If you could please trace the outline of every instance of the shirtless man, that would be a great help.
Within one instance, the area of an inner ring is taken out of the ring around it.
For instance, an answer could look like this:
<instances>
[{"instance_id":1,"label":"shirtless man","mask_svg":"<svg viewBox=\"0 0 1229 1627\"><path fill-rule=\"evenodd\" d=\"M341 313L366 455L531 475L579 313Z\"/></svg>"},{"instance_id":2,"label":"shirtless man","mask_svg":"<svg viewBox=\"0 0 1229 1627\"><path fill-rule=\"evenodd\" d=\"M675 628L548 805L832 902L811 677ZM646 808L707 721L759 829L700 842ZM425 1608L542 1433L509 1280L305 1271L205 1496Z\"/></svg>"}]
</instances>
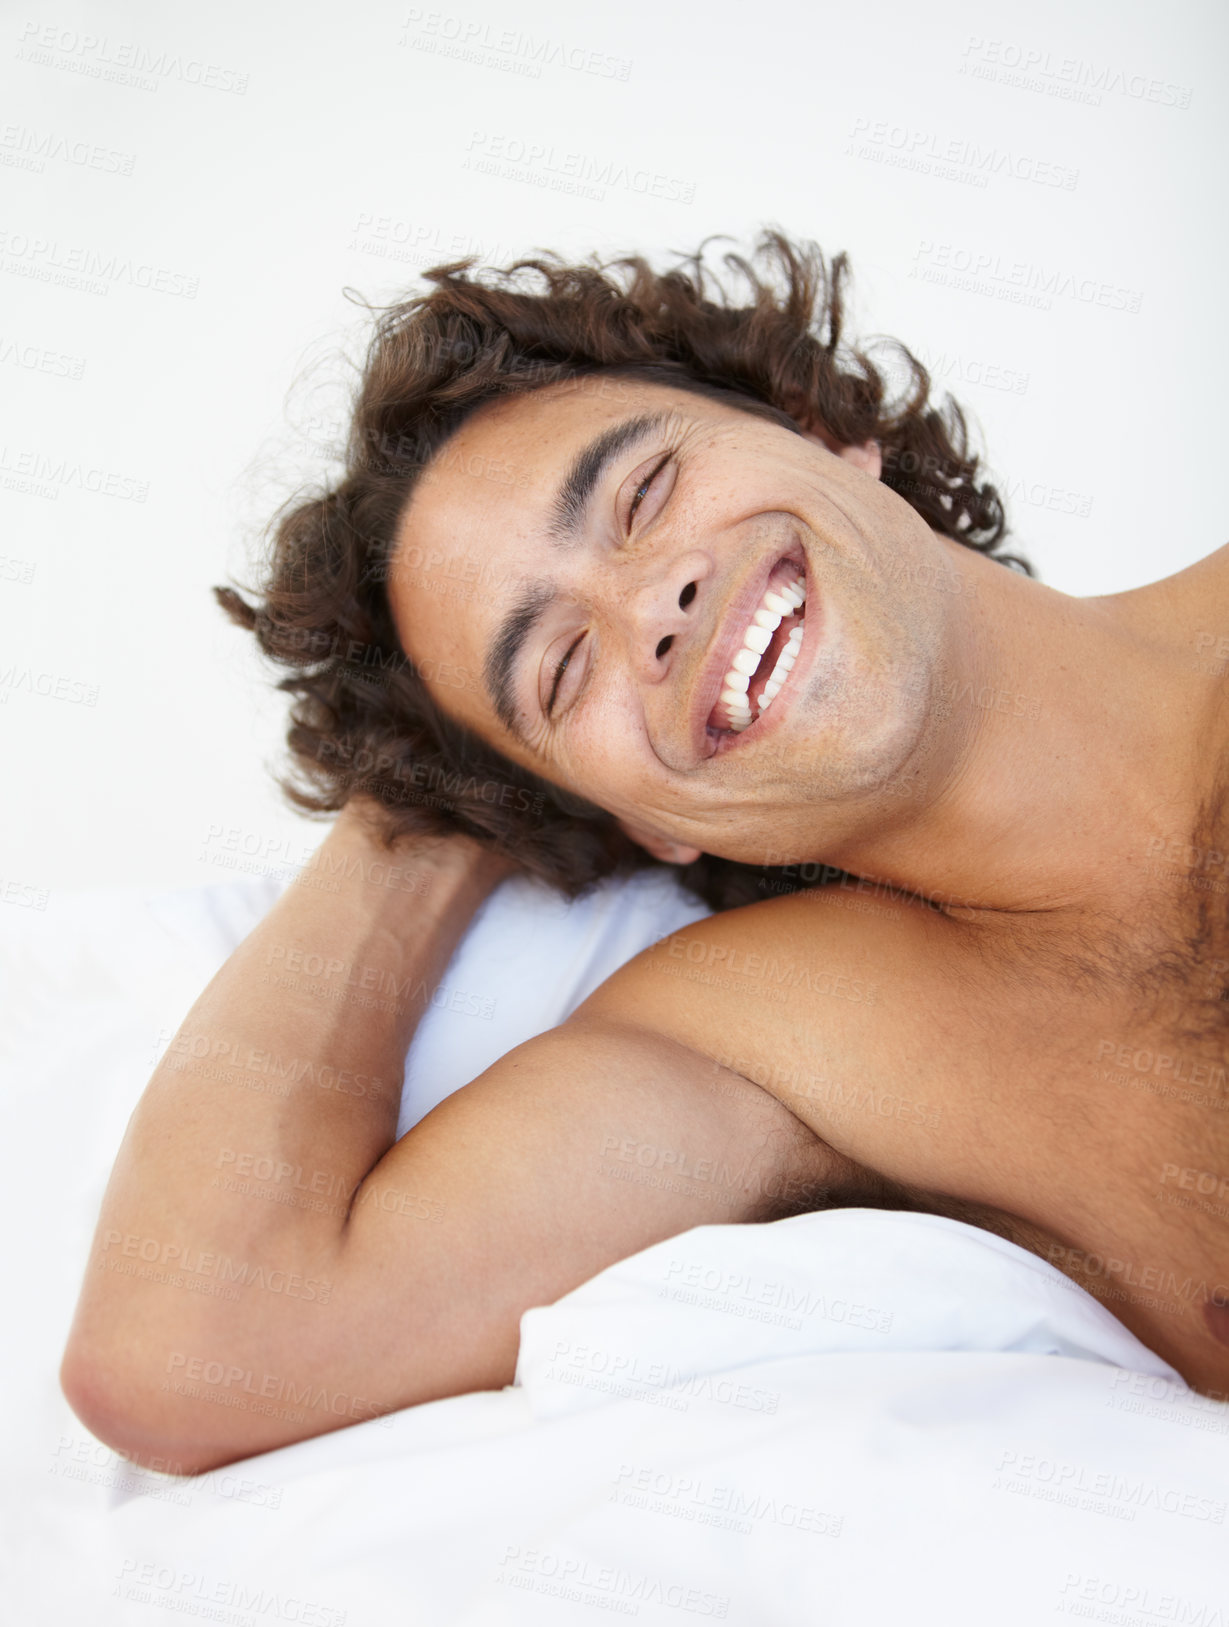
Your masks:
<instances>
[{"instance_id":1,"label":"shirtless man","mask_svg":"<svg viewBox=\"0 0 1229 1627\"><path fill-rule=\"evenodd\" d=\"M842 440L819 413L769 414L701 390L609 369L492 395L447 429L446 448L399 488L392 561L469 551L494 569L501 591L449 600L413 570L387 574L395 632L443 717L526 773L600 808L664 864L715 854L749 865L829 866L841 881L710 916L632 959L557 1029L519 1047L394 1142L403 1058L424 998L373 1001L363 988L431 989L480 901L514 863L472 836L401 836L391 860L417 878L413 895L390 885L376 803L354 794L311 864L203 992L133 1114L107 1193L61 1377L87 1426L121 1452L202 1470L390 1409L512 1381L522 1311L552 1301L618 1259L700 1223L763 1220L833 1204L914 1206L988 1226L1054 1262L1201 1390L1229 1391L1229 1171L1225 770L1229 715L1219 648L1229 630L1229 547L1151 587L1080 601L1044 586L940 529L885 481L883 439ZM218 1177L242 1160L300 1173L322 1200L260 1201ZM327 1063L274 1094L262 1055ZM634 1178L645 1167L684 1172L651 1184Z\"/></svg>"}]
</instances>

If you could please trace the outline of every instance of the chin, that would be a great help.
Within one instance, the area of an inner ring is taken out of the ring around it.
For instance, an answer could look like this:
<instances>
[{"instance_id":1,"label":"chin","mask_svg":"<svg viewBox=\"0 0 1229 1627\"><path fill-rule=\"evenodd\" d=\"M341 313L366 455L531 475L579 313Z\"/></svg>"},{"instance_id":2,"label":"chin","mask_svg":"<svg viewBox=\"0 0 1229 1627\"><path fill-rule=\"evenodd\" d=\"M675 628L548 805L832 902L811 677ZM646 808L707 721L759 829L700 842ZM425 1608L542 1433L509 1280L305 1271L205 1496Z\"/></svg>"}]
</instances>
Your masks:
<instances>
[{"instance_id":1,"label":"chin","mask_svg":"<svg viewBox=\"0 0 1229 1627\"><path fill-rule=\"evenodd\" d=\"M934 721L926 673L910 670L873 685L843 672L816 672L773 747L780 773L771 776L824 795L844 797L879 793L888 795L924 749Z\"/></svg>"},{"instance_id":2,"label":"chin","mask_svg":"<svg viewBox=\"0 0 1229 1627\"><path fill-rule=\"evenodd\" d=\"M704 849L739 863L762 866L811 863L839 865L833 854L853 836L896 821L916 795L933 738L924 709L915 706L911 703L834 722L829 711L812 730L800 718L798 728L782 732L776 765L761 765L746 805L739 811L731 810Z\"/></svg>"}]
</instances>

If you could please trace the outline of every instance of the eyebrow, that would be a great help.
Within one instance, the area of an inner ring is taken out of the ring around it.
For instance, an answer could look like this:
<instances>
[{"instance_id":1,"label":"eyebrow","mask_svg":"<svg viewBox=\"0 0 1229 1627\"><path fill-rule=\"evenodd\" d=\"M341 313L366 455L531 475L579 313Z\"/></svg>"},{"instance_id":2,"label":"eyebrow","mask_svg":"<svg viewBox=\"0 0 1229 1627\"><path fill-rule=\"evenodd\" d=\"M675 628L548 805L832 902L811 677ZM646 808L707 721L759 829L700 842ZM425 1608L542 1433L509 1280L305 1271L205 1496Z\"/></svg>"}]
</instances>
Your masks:
<instances>
[{"instance_id":1,"label":"eyebrow","mask_svg":"<svg viewBox=\"0 0 1229 1627\"><path fill-rule=\"evenodd\" d=\"M671 416L666 410L632 417L607 428L577 454L566 472L549 507L546 532L554 547L566 548L576 544L583 532L593 498L604 475L615 460L660 430ZM483 677L498 718L513 735L524 742L513 685L515 668L537 623L561 595L546 583L537 583L525 591L500 623L483 666Z\"/></svg>"},{"instance_id":2,"label":"eyebrow","mask_svg":"<svg viewBox=\"0 0 1229 1627\"><path fill-rule=\"evenodd\" d=\"M547 530L556 545L566 547L575 543L581 534L594 493L609 465L619 456L661 429L671 415L666 410L632 417L609 427L578 453L568 470L551 505Z\"/></svg>"}]
</instances>

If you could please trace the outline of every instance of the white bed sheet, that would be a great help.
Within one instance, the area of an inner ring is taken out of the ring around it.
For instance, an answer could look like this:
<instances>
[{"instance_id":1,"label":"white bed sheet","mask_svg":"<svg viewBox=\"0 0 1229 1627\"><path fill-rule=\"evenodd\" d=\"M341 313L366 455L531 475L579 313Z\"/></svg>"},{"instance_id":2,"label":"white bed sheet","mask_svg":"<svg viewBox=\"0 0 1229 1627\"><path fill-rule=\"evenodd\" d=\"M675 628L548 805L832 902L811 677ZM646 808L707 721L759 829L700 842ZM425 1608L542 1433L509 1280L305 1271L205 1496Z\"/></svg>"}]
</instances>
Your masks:
<instances>
[{"instance_id":1,"label":"white bed sheet","mask_svg":"<svg viewBox=\"0 0 1229 1627\"><path fill-rule=\"evenodd\" d=\"M97 893L8 926L7 1191L12 1198L7 1294L21 1332L5 1421L12 1620L141 1626L188 1618L328 1627L585 1621L629 1614L644 1622L834 1623L1032 1624L1061 1615L1108 1621L1217 1621L1228 1592L1229 1407L1197 1397L1092 1299L1034 1256L970 1227L931 1217L846 1209L759 1226L702 1226L615 1265L552 1306L526 1311L515 1385L438 1402L316 1438L192 1481L132 1472L81 1427L59 1394L54 1375L111 1158L153 1062L212 972L271 904L283 883L259 880L169 894ZM545 890L511 882L487 902L445 975L444 987L496 1001L490 1018L432 1009L410 1053L401 1130L519 1040L556 1022L625 957L704 908L648 876L565 909Z\"/></svg>"}]
</instances>

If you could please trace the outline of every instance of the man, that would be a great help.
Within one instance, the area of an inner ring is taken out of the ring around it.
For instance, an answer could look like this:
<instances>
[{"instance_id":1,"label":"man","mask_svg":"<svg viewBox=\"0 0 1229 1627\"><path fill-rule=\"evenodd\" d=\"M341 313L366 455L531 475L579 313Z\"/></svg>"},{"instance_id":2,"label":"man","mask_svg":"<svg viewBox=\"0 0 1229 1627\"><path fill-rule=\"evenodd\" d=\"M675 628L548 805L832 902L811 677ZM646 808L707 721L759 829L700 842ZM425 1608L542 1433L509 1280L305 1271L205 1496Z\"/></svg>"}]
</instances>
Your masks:
<instances>
[{"instance_id":1,"label":"man","mask_svg":"<svg viewBox=\"0 0 1229 1627\"><path fill-rule=\"evenodd\" d=\"M369 359L348 484L285 522L264 610L245 617L289 661L297 627L336 616L350 643L297 651L299 757L366 728L373 773L334 750L328 770L355 775L322 853L207 988L146 1091L115 1166L62 1375L68 1396L91 1429L120 1449L206 1468L385 1409L511 1381L520 1316L637 1249L705 1221L757 1221L838 1202L920 1207L995 1228L1080 1281L1198 1388L1229 1389L1226 1082L1225 757L1229 720L1217 642L1229 628L1229 548L1150 588L1081 602L1047 588L997 560L994 500L918 390L894 413L865 357L839 367L839 288L787 253L788 293L724 318L696 281L637 281L622 306L587 272L503 307L446 271L445 335L467 351L440 359L400 312ZM530 810L499 804L505 789L551 788L576 809L572 850L556 829L561 886L622 861L630 841L666 864L796 867L837 881L701 920L630 961L559 1028L517 1049L394 1144L401 1062L422 1001L357 1002L354 986L431 987L484 893L506 873L510 813L526 837L517 859L542 870ZM232 1151L322 1173L344 1201L316 1209L252 1201L218 1186L219 1161ZM395 767L431 741L484 769L423 835ZM243 1066L219 1085L198 1055L297 1055L349 1070L350 1088L323 1087L323 1069L276 1098ZM490 358L538 354L553 321L559 353L589 334L586 369L500 387ZM435 452L385 463L399 413L466 394L464 412L418 412ZM390 819L423 884L412 911L376 879ZM451 597L413 560L444 560L475 557L498 589ZM604 347L597 311L633 350L652 335L665 376ZM409 660L373 684L354 652L396 641ZM227 1405L230 1373L263 1375L268 1405ZM935 449L916 492L901 492L902 444ZM255 1290L226 1300L202 1260L222 1258ZM645 1149L654 1170L740 1170L733 1186L696 1174L642 1183ZM290 953L322 971L314 983L269 981ZM374 555L386 598L355 586ZM363 438L384 412L378 469ZM809 326L825 287L827 342ZM302 1407L273 1406L292 1377ZM744 369L774 373L757 398ZM721 352L735 395L713 384Z\"/></svg>"}]
</instances>

